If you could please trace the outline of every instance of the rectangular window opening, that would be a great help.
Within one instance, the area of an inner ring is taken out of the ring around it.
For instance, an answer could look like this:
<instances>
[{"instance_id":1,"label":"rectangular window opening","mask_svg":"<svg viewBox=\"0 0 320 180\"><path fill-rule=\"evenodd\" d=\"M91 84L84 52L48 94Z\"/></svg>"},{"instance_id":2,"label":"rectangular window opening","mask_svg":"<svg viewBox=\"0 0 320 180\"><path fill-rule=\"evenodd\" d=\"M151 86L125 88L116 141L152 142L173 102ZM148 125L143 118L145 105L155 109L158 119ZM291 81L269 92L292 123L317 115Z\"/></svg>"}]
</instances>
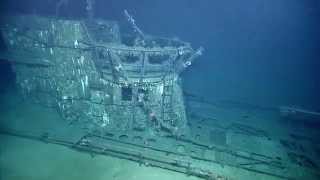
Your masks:
<instances>
[{"instance_id":1,"label":"rectangular window opening","mask_svg":"<svg viewBox=\"0 0 320 180\"><path fill-rule=\"evenodd\" d=\"M124 101L131 101L132 99L133 92L131 91L133 91L131 86L126 86L128 87L121 87L121 97L122 95L121 99Z\"/></svg>"}]
</instances>

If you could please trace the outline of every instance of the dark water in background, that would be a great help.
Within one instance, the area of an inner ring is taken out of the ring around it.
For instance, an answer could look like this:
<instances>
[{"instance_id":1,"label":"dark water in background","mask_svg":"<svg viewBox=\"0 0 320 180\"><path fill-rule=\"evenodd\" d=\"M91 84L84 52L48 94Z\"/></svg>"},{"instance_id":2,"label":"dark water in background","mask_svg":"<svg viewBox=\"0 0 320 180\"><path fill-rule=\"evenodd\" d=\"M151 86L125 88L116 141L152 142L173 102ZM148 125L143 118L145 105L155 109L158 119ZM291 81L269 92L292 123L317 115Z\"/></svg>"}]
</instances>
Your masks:
<instances>
[{"instance_id":1,"label":"dark water in background","mask_svg":"<svg viewBox=\"0 0 320 180\"><path fill-rule=\"evenodd\" d=\"M117 20L126 23L123 13L125 8L134 16L136 22L143 31L149 34L173 37L178 37L183 40L188 41L196 48L202 45L205 49L204 55L193 64L183 75L185 79L184 84L187 91L203 96L210 100L229 100L266 106L293 105L319 110L320 106L319 98L320 86L320 79L318 71L320 64L320 0L253 0L249 1L229 0L132 0L125 1L117 0L97 0L96 16L101 18ZM0 12L9 13L29 13L54 15L54 0L30 0L26 1L16 0L1 0ZM68 7L62 10L62 16L77 17L85 16L85 0L69 0ZM6 68L1 65L1 89L11 83L4 83L7 77Z\"/></svg>"}]
</instances>

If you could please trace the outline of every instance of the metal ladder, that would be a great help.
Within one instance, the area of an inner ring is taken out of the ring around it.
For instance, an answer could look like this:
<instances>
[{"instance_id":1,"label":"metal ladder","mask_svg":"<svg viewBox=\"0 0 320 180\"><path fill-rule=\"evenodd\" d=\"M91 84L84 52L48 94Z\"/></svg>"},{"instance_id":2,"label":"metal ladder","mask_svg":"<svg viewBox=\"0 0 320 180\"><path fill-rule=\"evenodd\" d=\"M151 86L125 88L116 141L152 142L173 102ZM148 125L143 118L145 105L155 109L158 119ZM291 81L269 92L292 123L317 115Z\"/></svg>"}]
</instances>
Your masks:
<instances>
[{"instance_id":1,"label":"metal ladder","mask_svg":"<svg viewBox=\"0 0 320 180\"><path fill-rule=\"evenodd\" d=\"M169 69L162 79L163 83L163 87L162 102L162 122L168 125L169 122L171 127L173 124L172 114L174 113L173 110L172 99L173 101L173 79L174 81L173 74L173 68L172 64L170 64Z\"/></svg>"}]
</instances>

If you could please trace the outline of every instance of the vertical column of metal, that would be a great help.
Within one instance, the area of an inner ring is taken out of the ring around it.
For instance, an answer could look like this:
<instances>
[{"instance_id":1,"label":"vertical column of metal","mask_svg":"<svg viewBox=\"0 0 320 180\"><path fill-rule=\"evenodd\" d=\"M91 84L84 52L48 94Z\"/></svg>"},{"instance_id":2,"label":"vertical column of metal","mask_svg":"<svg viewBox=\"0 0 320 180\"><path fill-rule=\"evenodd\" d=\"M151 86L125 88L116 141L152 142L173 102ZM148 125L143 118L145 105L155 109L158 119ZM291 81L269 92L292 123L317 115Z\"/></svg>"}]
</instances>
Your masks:
<instances>
[{"instance_id":1,"label":"vertical column of metal","mask_svg":"<svg viewBox=\"0 0 320 180\"><path fill-rule=\"evenodd\" d=\"M163 85L162 104L162 122L167 122L165 121L171 120L166 118L167 115L170 119L170 113L172 110L172 102L173 84L173 63L172 59L167 60L169 61L168 66L163 66L167 69L162 70L165 72L162 79Z\"/></svg>"},{"instance_id":2,"label":"vertical column of metal","mask_svg":"<svg viewBox=\"0 0 320 180\"><path fill-rule=\"evenodd\" d=\"M141 57L141 65L139 70L140 74L140 79L139 77L138 85L137 87L133 87L133 98L132 102L131 107L132 116L130 125L131 127L129 128L132 128L134 123L136 119L136 107L138 107L137 100L138 90L141 88L143 88L143 81L145 77L144 78L145 70L145 62L147 58L147 57L146 53L142 52Z\"/></svg>"}]
</instances>

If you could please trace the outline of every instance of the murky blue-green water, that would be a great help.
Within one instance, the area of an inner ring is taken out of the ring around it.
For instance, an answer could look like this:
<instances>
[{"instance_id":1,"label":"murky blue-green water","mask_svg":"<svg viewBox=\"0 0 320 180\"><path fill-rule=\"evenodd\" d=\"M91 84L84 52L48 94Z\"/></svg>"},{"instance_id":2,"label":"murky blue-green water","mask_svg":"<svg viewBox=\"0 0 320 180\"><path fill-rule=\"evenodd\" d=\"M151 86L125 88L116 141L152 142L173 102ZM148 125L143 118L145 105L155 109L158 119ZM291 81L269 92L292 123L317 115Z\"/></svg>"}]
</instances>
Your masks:
<instances>
[{"instance_id":1,"label":"murky blue-green water","mask_svg":"<svg viewBox=\"0 0 320 180\"><path fill-rule=\"evenodd\" d=\"M184 92L189 125L194 127L193 135L200 137L207 132L196 126L222 129L224 133L221 141L211 137L211 141L232 150L244 152L251 151L270 156L273 163L280 161L289 163L300 171L283 168L280 174L286 176L292 175L293 179L318 179L320 163L320 103L319 99L320 85L319 71L320 63L320 27L319 23L320 13L320 1L314 0L303 1L299 0L259 0L245 1L227 0L223 1L213 0L95 0L30 0L26 2L15 0L5 0L0 2L0 17L16 15L26 16L30 15L68 19L88 19L89 2L94 2L93 18L110 20L119 22L121 34L136 33L137 28L133 28L127 20L123 10L129 12L138 28L144 33L187 41L195 49L201 46L205 49L202 55L198 58L181 74L182 80L180 84ZM46 180L67 179L112 179L116 180L133 179L194 179L198 178L180 173L152 167L147 163L141 164L114 157L98 155L93 157L89 154L75 151L65 147L11 136L2 132L0 139L0 180L15 179ZM0 43L0 125L2 130L11 129L21 129L39 132L45 130L66 133L70 130L64 128L67 123L55 108L48 108L31 102L28 96L23 98L20 94L15 66L20 63L8 58L7 38L1 34ZM237 167L260 168L254 165L238 164L231 168L224 162L215 170L234 179L281 179L281 177L261 173L256 176L246 172L238 171ZM198 123L196 115L206 119ZM214 153L215 160L219 161L220 156ZM202 157L212 156L204 151ZM7 27L0 22L2 31ZM194 152L190 152L186 158L190 158ZM269 167L260 170L270 172ZM287 110L283 115L282 107ZM219 132L212 136L220 136ZM150 111L149 116L155 115ZM74 46L79 45L76 40Z\"/></svg>"}]
</instances>

